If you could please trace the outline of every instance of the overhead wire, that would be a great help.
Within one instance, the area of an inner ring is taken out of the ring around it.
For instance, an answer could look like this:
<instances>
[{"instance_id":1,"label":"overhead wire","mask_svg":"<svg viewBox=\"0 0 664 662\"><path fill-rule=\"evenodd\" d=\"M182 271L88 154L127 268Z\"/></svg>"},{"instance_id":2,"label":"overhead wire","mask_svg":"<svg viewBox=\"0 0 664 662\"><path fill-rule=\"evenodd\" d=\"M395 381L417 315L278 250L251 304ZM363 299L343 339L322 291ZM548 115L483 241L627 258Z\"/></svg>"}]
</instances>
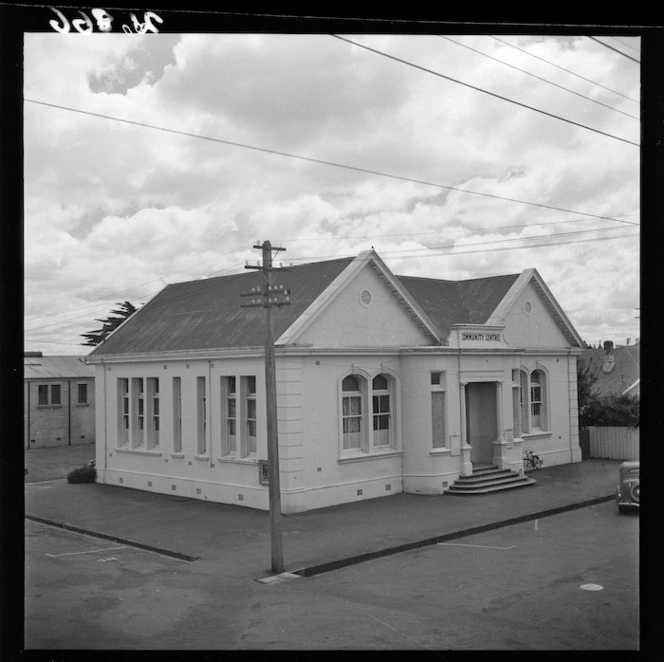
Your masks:
<instances>
[{"instance_id":1,"label":"overhead wire","mask_svg":"<svg viewBox=\"0 0 664 662\"><path fill-rule=\"evenodd\" d=\"M444 35L438 35L442 38L464 48L516 70L541 81L571 93L579 97L618 113L625 115L636 120L640 120L639 117L626 112L575 91L521 68L494 57L477 49L452 39Z\"/></svg>"},{"instance_id":2,"label":"overhead wire","mask_svg":"<svg viewBox=\"0 0 664 662\"><path fill-rule=\"evenodd\" d=\"M386 259L402 257L417 257L417 259L446 255L453 257L457 255L509 250L517 250L527 248L550 246L565 245L572 243L583 243L591 241L600 241L618 238L638 237L638 234L609 236L610 237L594 237L582 239L563 241L556 240L559 237L594 232L616 230L620 228L605 228L564 232L551 235L537 235L530 237L517 237L501 240L492 240L485 242L480 242L461 244L452 244L411 249L402 249L380 252ZM79 322L53 328L39 327L26 331L33 336L37 335L62 331L80 326ZM342 255L338 254L328 256L313 256L294 258L290 262L299 262L313 259L318 260L332 258L354 257L356 253ZM496 247L496 244L531 241L540 239L555 240L536 244L529 243L523 246L502 246ZM190 295L186 294L172 299L171 303L186 299ZM157 295L161 291L139 298L146 298ZM217 283L211 282L209 289L217 287ZM488 244L494 247L477 249ZM199 293L205 292L208 288L199 289ZM458 248L468 248L469 250L457 251ZM419 250L418 256L411 255ZM446 251L436 253L431 251Z\"/></svg>"},{"instance_id":3,"label":"overhead wire","mask_svg":"<svg viewBox=\"0 0 664 662\"><path fill-rule=\"evenodd\" d=\"M226 140L154 125L73 108L25 98L26 102L78 113L166 132L252 150L343 169L360 172L413 183L494 199L502 200L530 206L586 216L588 217L627 223L614 218L555 206L521 200L514 198L441 184L354 166L289 153Z\"/></svg>"},{"instance_id":4,"label":"overhead wire","mask_svg":"<svg viewBox=\"0 0 664 662\"><path fill-rule=\"evenodd\" d=\"M608 133L543 110L514 100L504 96L500 95L433 70L413 63L403 59L335 34L331 36L361 48L396 61L406 65L442 78L480 92L513 104L539 113L544 115L599 134L640 148L639 143Z\"/></svg>"},{"instance_id":5,"label":"overhead wire","mask_svg":"<svg viewBox=\"0 0 664 662\"><path fill-rule=\"evenodd\" d=\"M573 71L532 53L516 45L499 38L493 35L489 35L493 39L510 47L526 54L531 57L546 63L581 79L591 83L638 104L640 102L636 99L615 90L586 77L583 76Z\"/></svg>"},{"instance_id":6,"label":"overhead wire","mask_svg":"<svg viewBox=\"0 0 664 662\"><path fill-rule=\"evenodd\" d=\"M640 64L640 61L628 55L616 48L594 37L590 36L588 38L615 52L620 54L629 59L639 64Z\"/></svg>"}]
</instances>

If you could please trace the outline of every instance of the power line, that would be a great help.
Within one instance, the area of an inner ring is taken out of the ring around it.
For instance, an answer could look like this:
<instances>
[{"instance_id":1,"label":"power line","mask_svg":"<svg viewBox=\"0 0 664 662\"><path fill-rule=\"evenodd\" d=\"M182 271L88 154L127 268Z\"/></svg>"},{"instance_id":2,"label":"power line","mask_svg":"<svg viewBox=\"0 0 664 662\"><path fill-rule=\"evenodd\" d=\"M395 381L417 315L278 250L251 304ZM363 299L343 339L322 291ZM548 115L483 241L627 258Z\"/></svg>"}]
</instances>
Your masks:
<instances>
[{"instance_id":1,"label":"power line","mask_svg":"<svg viewBox=\"0 0 664 662\"><path fill-rule=\"evenodd\" d=\"M333 34L331 36L351 44L417 69L437 76L502 100L539 113L544 115L599 134L639 147L639 144L624 138L619 137L579 123L503 96L486 90L432 70L402 59L343 37Z\"/></svg>"},{"instance_id":2,"label":"power line","mask_svg":"<svg viewBox=\"0 0 664 662\"><path fill-rule=\"evenodd\" d=\"M476 249L477 246L490 245L495 246L495 244L521 241L528 242L539 239L553 239L564 236L615 229L595 229L558 233L551 235L537 235L530 237L518 237L502 240L493 240L485 242L461 244L451 244L415 249L404 249L382 252L381 255L392 257L431 257L435 255L451 255L477 253L483 253L501 250L515 250L532 247L552 246L576 243L574 240L563 242L558 241L538 244L527 244L523 246L514 246ZM25 331L33 335L48 334L82 326L83 322L77 322L53 328L48 328L48 324ZM295 258L290 259L294 262L331 258L354 257L356 253L345 255L337 254L329 256L314 256ZM430 252L467 247L472 250L467 251L436 253ZM614 237L595 237L597 238L579 239L578 242L599 241ZM190 295L184 295L180 297L172 299L171 304L185 299ZM161 291L138 298L142 299L157 295ZM428 251L417 256L411 254L416 251ZM210 290L218 286L214 281L210 283ZM620 235L616 237L635 237L639 235ZM67 320L60 320L60 324Z\"/></svg>"},{"instance_id":3,"label":"power line","mask_svg":"<svg viewBox=\"0 0 664 662\"><path fill-rule=\"evenodd\" d=\"M635 99L610 88L603 85L591 79L585 77L566 68L556 64L546 59L536 55L526 50L492 35L490 35L493 39L510 47L520 51L534 58L544 62L577 77L600 87L636 103L641 103Z\"/></svg>"},{"instance_id":4,"label":"power line","mask_svg":"<svg viewBox=\"0 0 664 662\"><path fill-rule=\"evenodd\" d=\"M587 37L590 39L615 52L620 54L629 59L635 62L640 64L640 61L630 56L608 44L605 43L594 37Z\"/></svg>"},{"instance_id":5,"label":"power line","mask_svg":"<svg viewBox=\"0 0 664 662\"><path fill-rule=\"evenodd\" d=\"M448 37L443 35L438 35L452 43L470 50L490 59L512 68L525 74L556 87L561 89L613 111L627 116L639 121L640 118L618 109L595 99L589 97L549 80L539 76L494 57L467 45L453 40Z\"/></svg>"},{"instance_id":6,"label":"power line","mask_svg":"<svg viewBox=\"0 0 664 662\"><path fill-rule=\"evenodd\" d=\"M637 53L640 53L639 49L636 48L615 37L610 37L615 41L616 41L624 46L629 49Z\"/></svg>"},{"instance_id":7,"label":"power line","mask_svg":"<svg viewBox=\"0 0 664 662\"><path fill-rule=\"evenodd\" d=\"M522 204L530 206L606 220L628 223L615 218L522 200L450 186L364 168L288 153L250 145L177 130L91 112L30 99L23 99L28 102L119 122L142 127L209 141L295 159L384 177L468 194Z\"/></svg>"}]
</instances>

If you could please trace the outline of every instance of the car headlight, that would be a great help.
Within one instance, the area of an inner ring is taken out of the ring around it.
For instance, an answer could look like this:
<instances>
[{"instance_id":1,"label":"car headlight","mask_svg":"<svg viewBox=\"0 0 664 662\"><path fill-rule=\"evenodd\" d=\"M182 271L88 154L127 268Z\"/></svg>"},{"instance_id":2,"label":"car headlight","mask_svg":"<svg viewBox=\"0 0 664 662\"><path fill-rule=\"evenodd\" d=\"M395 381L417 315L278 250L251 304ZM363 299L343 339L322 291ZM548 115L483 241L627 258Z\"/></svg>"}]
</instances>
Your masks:
<instances>
[{"instance_id":1,"label":"car headlight","mask_svg":"<svg viewBox=\"0 0 664 662\"><path fill-rule=\"evenodd\" d=\"M631 488L630 493L632 498L635 502L639 503L640 489L640 485L638 484L634 484Z\"/></svg>"}]
</instances>

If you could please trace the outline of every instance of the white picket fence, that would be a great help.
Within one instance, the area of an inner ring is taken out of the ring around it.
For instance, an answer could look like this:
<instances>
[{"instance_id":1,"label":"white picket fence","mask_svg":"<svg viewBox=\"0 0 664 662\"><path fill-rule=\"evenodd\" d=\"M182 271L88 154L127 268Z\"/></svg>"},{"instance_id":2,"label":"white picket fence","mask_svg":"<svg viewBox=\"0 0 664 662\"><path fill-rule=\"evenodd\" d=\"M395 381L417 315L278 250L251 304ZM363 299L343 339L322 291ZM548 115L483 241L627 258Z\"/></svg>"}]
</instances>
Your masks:
<instances>
[{"instance_id":1,"label":"white picket fence","mask_svg":"<svg viewBox=\"0 0 664 662\"><path fill-rule=\"evenodd\" d=\"M639 460L639 428L592 426L588 426L589 434L590 457L600 459L633 460Z\"/></svg>"}]
</instances>

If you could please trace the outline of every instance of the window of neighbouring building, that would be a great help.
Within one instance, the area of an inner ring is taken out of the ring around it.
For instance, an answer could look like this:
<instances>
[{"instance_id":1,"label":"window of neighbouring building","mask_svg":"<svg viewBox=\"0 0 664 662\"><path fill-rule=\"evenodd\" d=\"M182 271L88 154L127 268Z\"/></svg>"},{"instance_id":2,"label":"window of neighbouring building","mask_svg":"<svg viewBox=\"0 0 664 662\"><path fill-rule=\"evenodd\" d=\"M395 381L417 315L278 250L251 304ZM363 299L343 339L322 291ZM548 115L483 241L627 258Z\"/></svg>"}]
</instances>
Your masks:
<instances>
[{"instance_id":1,"label":"window of neighbouring building","mask_svg":"<svg viewBox=\"0 0 664 662\"><path fill-rule=\"evenodd\" d=\"M77 386L78 395L77 404L88 404L88 383L79 383Z\"/></svg>"},{"instance_id":2,"label":"window of neighbouring building","mask_svg":"<svg viewBox=\"0 0 664 662\"><path fill-rule=\"evenodd\" d=\"M206 390L206 378L200 375L197 379L197 451L198 455L204 455L207 451L207 444L206 435L207 431Z\"/></svg>"},{"instance_id":3,"label":"window of neighbouring building","mask_svg":"<svg viewBox=\"0 0 664 662\"><path fill-rule=\"evenodd\" d=\"M446 385L444 372L431 372L431 399L432 421L432 448L446 448L446 393L445 389Z\"/></svg>"},{"instance_id":4,"label":"window of neighbouring building","mask_svg":"<svg viewBox=\"0 0 664 662\"><path fill-rule=\"evenodd\" d=\"M348 375L342 382L342 418L343 440L343 450L361 450L363 447L362 405L363 395L361 389L361 382L364 379L356 375Z\"/></svg>"},{"instance_id":5,"label":"window of neighbouring building","mask_svg":"<svg viewBox=\"0 0 664 662\"><path fill-rule=\"evenodd\" d=\"M61 405L61 385L57 384L40 384L38 387L38 406Z\"/></svg>"},{"instance_id":6,"label":"window of neighbouring building","mask_svg":"<svg viewBox=\"0 0 664 662\"><path fill-rule=\"evenodd\" d=\"M173 453L182 453L182 402L181 381L181 377L173 377Z\"/></svg>"},{"instance_id":7,"label":"window of neighbouring building","mask_svg":"<svg viewBox=\"0 0 664 662\"><path fill-rule=\"evenodd\" d=\"M388 447L392 445L392 428L390 394L390 380L387 375L381 374L372 379L372 400L373 432L373 443L374 447Z\"/></svg>"}]
</instances>

